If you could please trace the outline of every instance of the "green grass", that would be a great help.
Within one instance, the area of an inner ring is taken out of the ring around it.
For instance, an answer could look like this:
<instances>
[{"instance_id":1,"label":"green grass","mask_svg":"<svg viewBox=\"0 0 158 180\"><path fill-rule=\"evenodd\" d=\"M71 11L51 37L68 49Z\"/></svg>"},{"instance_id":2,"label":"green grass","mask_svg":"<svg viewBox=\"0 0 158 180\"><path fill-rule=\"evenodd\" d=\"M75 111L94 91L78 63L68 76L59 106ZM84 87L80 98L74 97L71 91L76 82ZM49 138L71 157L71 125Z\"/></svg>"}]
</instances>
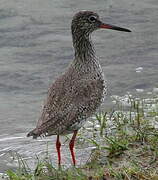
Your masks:
<instances>
[{"instance_id":1,"label":"green grass","mask_svg":"<svg viewBox=\"0 0 158 180\"><path fill-rule=\"evenodd\" d=\"M121 97L116 96L112 97L115 104L111 111L99 113L86 127L82 128L79 134L77 142L77 147L81 147L83 144L89 146L93 147L90 157L86 164L78 168L73 167L67 168L63 166L59 169L54 167L48 157L38 161L35 169L31 169L22 158L18 157L19 165L18 171L8 170L6 173L8 177L7 179L14 180L158 180L158 132L157 128L158 122L158 95L153 94L148 98L138 98L128 95Z\"/></svg>"}]
</instances>

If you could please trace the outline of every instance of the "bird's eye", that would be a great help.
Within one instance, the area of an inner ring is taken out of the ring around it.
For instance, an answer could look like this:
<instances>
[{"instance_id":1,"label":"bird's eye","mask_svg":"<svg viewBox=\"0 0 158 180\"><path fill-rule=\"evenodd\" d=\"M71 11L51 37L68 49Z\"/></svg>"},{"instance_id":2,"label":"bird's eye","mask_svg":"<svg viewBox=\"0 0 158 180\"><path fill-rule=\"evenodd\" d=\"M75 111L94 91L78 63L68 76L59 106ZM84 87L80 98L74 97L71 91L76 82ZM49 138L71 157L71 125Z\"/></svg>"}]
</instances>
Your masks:
<instances>
[{"instance_id":1,"label":"bird's eye","mask_svg":"<svg viewBox=\"0 0 158 180\"><path fill-rule=\"evenodd\" d=\"M96 21L96 17L94 16L90 16L89 19L90 22L95 22Z\"/></svg>"}]
</instances>

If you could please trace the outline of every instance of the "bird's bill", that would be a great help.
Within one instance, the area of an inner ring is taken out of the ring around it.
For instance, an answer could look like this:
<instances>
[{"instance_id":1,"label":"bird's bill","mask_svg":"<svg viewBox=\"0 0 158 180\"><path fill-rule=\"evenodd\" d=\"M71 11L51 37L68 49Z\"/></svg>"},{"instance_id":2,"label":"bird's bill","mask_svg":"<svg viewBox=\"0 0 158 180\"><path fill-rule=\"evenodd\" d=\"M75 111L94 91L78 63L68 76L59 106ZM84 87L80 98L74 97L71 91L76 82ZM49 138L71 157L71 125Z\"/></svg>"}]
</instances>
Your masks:
<instances>
[{"instance_id":1,"label":"bird's bill","mask_svg":"<svg viewBox=\"0 0 158 180\"><path fill-rule=\"evenodd\" d=\"M122 27L115 26L108 24L104 24L103 22L100 26L100 28L109 29L120 31L129 32L131 32L131 30L124 28L120 28Z\"/></svg>"}]
</instances>

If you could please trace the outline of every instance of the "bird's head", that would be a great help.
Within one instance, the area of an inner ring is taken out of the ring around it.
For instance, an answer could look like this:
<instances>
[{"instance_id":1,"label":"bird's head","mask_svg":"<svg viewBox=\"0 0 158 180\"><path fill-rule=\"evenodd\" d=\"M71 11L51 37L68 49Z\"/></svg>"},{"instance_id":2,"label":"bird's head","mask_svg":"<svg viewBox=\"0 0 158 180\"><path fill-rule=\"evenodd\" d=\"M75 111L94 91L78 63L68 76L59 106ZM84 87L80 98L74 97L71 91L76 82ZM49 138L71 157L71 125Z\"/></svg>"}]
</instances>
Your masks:
<instances>
[{"instance_id":1,"label":"bird's head","mask_svg":"<svg viewBox=\"0 0 158 180\"><path fill-rule=\"evenodd\" d=\"M94 31L101 28L108 29L116 30L120 31L131 32L130 30L116 26L115 26L108 24L103 23L99 18L99 16L98 14L91 11L81 11L77 13L76 13L73 18L71 28L72 28L72 32L73 34L76 33L81 33L85 35L88 35Z\"/></svg>"}]
</instances>

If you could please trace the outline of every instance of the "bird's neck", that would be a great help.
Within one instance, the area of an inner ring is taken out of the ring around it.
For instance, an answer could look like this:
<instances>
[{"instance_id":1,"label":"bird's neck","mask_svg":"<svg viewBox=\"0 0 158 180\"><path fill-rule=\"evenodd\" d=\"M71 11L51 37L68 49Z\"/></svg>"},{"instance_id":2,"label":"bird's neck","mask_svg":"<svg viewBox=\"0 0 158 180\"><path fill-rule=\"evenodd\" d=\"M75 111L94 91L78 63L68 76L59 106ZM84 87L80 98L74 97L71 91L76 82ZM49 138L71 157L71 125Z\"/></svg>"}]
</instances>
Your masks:
<instances>
[{"instance_id":1,"label":"bird's neck","mask_svg":"<svg viewBox=\"0 0 158 180\"><path fill-rule=\"evenodd\" d=\"M90 35L82 35L76 34L78 35L73 35L73 44L75 51L75 57L76 59L80 59L82 61L93 61L91 60L95 59L95 52L92 41L91 40Z\"/></svg>"}]
</instances>

